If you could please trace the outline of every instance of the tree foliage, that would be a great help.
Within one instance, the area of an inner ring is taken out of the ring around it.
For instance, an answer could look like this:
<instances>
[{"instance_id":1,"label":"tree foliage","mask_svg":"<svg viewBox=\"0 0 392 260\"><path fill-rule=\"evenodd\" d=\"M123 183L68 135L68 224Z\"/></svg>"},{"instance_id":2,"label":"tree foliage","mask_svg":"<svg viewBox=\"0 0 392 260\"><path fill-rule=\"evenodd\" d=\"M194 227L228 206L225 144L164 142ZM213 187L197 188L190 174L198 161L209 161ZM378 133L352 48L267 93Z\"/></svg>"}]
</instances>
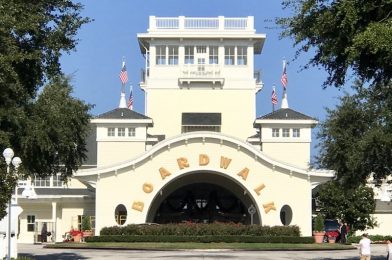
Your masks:
<instances>
[{"instance_id":1,"label":"tree foliage","mask_svg":"<svg viewBox=\"0 0 392 260\"><path fill-rule=\"evenodd\" d=\"M0 147L1 151L10 146L23 161L21 171L25 175L39 175L44 176L60 171L65 179L77 168L83 158L85 151L84 137L87 133L88 114L89 106L71 96L72 89L67 79L63 78L59 61L62 54L69 52L75 48L77 41L75 37L79 28L90 20L79 15L83 6L70 0L41 0L31 1L9 0L0 0ZM15 176L5 176L5 165L4 160L0 160L0 191L0 219L4 213L4 204L9 198L16 181ZM37 93L47 84L40 95Z\"/></svg>"},{"instance_id":2,"label":"tree foliage","mask_svg":"<svg viewBox=\"0 0 392 260\"><path fill-rule=\"evenodd\" d=\"M341 97L339 105L334 109L327 109L327 115L326 120L322 123L318 134L320 153L316 158L320 167L335 170L337 174L337 178L348 187L353 187L366 183L367 178L372 174L375 180L380 182L392 173L392 93L389 86L378 86L373 89L358 88L357 93L351 96L347 95Z\"/></svg>"},{"instance_id":3,"label":"tree foliage","mask_svg":"<svg viewBox=\"0 0 392 260\"><path fill-rule=\"evenodd\" d=\"M375 209L375 205L374 194L372 188L361 185L355 188L349 189L344 185L336 181L332 181L322 184L316 196L319 204L320 209L327 218L332 219L337 219L346 221L353 230L364 230L368 228L373 228L376 223L371 216Z\"/></svg>"},{"instance_id":4,"label":"tree foliage","mask_svg":"<svg viewBox=\"0 0 392 260\"><path fill-rule=\"evenodd\" d=\"M339 1L333 0L286 0L282 2L284 7L293 10L293 17L277 19L277 23L283 27L282 37L293 37L294 45L299 47L297 54L315 50L314 56L310 60L308 65L323 66L329 74L323 86L333 85L339 88L345 84L348 72L352 71L362 82L383 83L388 83L392 77L392 49L390 45L392 41L392 0L343 0Z\"/></svg>"}]
</instances>

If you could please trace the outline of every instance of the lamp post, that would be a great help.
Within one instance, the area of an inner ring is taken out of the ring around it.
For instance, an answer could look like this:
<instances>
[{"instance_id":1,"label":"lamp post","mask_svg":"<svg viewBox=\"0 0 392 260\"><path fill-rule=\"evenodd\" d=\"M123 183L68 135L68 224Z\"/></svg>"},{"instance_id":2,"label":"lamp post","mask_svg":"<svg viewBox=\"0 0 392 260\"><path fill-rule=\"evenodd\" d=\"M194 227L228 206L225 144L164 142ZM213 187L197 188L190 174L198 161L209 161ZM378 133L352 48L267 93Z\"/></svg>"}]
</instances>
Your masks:
<instances>
[{"instance_id":1,"label":"lamp post","mask_svg":"<svg viewBox=\"0 0 392 260\"><path fill-rule=\"evenodd\" d=\"M22 161L19 157L14 157L14 153L12 149L10 148L6 148L3 153L3 158L4 156L7 166L7 175L10 174L10 166L11 162L15 169L16 172ZM8 204L8 231L7 235L8 249L7 260L11 260L11 218L12 196L11 197ZM16 188L15 187L17 193L17 186Z\"/></svg>"}]
</instances>

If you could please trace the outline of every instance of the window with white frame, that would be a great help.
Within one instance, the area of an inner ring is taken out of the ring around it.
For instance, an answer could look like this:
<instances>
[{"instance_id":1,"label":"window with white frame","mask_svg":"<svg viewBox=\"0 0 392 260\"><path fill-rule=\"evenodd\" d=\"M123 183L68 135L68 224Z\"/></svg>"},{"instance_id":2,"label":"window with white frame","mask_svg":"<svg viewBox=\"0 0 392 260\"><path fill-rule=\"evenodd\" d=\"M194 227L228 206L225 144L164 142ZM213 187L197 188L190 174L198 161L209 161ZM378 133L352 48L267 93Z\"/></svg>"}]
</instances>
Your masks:
<instances>
[{"instance_id":1,"label":"window with white frame","mask_svg":"<svg viewBox=\"0 0 392 260\"><path fill-rule=\"evenodd\" d=\"M295 138L299 138L300 136L300 129L298 128L294 128L293 131L293 137Z\"/></svg>"},{"instance_id":2,"label":"window with white frame","mask_svg":"<svg viewBox=\"0 0 392 260\"><path fill-rule=\"evenodd\" d=\"M118 136L121 137L125 136L125 128L118 128Z\"/></svg>"},{"instance_id":3,"label":"window with white frame","mask_svg":"<svg viewBox=\"0 0 392 260\"><path fill-rule=\"evenodd\" d=\"M235 63L235 47L233 46L225 46L225 65L234 65Z\"/></svg>"},{"instance_id":4,"label":"window with white frame","mask_svg":"<svg viewBox=\"0 0 392 260\"><path fill-rule=\"evenodd\" d=\"M209 49L209 64L216 64L220 63L218 61L218 47L216 46L210 46Z\"/></svg>"},{"instance_id":5,"label":"window with white frame","mask_svg":"<svg viewBox=\"0 0 392 260\"><path fill-rule=\"evenodd\" d=\"M130 137L134 137L136 133L135 130L135 128L128 128L128 136Z\"/></svg>"},{"instance_id":6,"label":"window with white frame","mask_svg":"<svg viewBox=\"0 0 392 260\"><path fill-rule=\"evenodd\" d=\"M107 135L110 136L115 136L115 128L108 128L107 131Z\"/></svg>"},{"instance_id":7,"label":"window with white frame","mask_svg":"<svg viewBox=\"0 0 392 260\"><path fill-rule=\"evenodd\" d=\"M178 65L178 46L170 46L168 47L169 55L168 59L169 65Z\"/></svg>"},{"instance_id":8,"label":"window with white frame","mask_svg":"<svg viewBox=\"0 0 392 260\"><path fill-rule=\"evenodd\" d=\"M185 64L194 64L194 46L185 46Z\"/></svg>"},{"instance_id":9,"label":"window with white frame","mask_svg":"<svg viewBox=\"0 0 392 260\"><path fill-rule=\"evenodd\" d=\"M281 129L277 128L273 128L272 131L272 137L279 137L279 133L280 131L279 130Z\"/></svg>"},{"instance_id":10,"label":"window with white frame","mask_svg":"<svg viewBox=\"0 0 392 260\"><path fill-rule=\"evenodd\" d=\"M247 65L247 47L243 46L239 46L238 48L237 46L237 65Z\"/></svg>"},{"instance_id":11,"label":"window with white frame","mask_svg":"<svg viewBox=\"0 0 392 260\"><path fill-rule=\"evenodd\" d=\"M57 174L52 177L53 179L53 187L62 187L63 183L61 177L61 175L59 174Z\"/></svg>"},{"instance_id":12,"label":"window with white frame","mask_svg":"<svg viewBox=\"0 0 392 260\"><path fill-rule=\"evenodd\" d=\"M290 137L290 129L288 128L283 128L282 131L282 137Z\"/></svg>"},{"instance_id":13,"label":"window with white frame","mask_svg":"<svg viewBox=\"0 0 392 260\"><path fill-rule=\"evenodd\" d=\"M166 46L156 46L156 64L159 65L166 65Z\"/></svg>"},{"instance_id":14,"label":"window with white frame","mask_svg":"<svg viewBox=\"0 0 392 260\"><path fill-rule=\"evenodd\" d=\"M205 46L196 46L196 50L198 54L205 53L207 52L207 47Z\"/></svg>"},{"instance_id":15,"label":"window with white frame","mask_svg":"<svg viewBox=\"0 0 392 260\"><path fill-rule=\"evenodd\" d=\"M35 177L34 180L34 186L39 187L50 187L50 177L40 178L42 177Z\"/></svg>"},{"instance_id":16,"label":"window with white frame","mask_svg":"<svg viewBox=\"0 0 392 260\"><path fill-rule=\"evenodd\" d=\"M35 216L33 215L27 215L27 232L34 232L35 230Z\"/></svg>"}]
</instances>

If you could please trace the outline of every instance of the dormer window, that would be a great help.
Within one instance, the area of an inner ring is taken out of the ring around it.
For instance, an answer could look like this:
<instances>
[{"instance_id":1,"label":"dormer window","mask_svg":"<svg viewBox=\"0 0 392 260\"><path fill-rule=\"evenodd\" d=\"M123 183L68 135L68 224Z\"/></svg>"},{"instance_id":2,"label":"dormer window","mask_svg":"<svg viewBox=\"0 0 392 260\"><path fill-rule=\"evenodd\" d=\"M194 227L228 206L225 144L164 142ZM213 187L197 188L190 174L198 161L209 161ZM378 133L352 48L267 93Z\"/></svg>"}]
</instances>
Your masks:
<instances>
[{"instance_id":1,"label":"dormer window","mask_svg":"<svg viewBox=\"0 0 392 260\"><path fill-rule=\"evenodd\" d=\"M282 131L282 137L290 137L290 129L288 128L283 128Z\"/></svg>"},{"instance_id":2,"label":"dormer window","mask_svg":"<svg viewBox=\"0 0 392 260\"><path fill-rule=\"evenodd\" d=\"M128 128L128 136L130 137L134 137L135 135L135 128Z\"/></svg>"},{"instance_id":3,"label":"dormer window","mask_svg":"<svg viewBox=\"0 0 392 260\"><path fill-rule=\"evenodd\" d=\"M125 128L118 128L118 136L122 137L125 136Z\"/></svg>"},{"instance_id":4,"label":"dormer window","mask_svg":"<svg viewBox=\"0 0 392 260\"><path fill-rule=\"evenodd\" d=\"M108 129L107 134L107 135L113 137L111 136L115 136L115 128L108 128L107 131Z\"/></svg>"},{"instance_id":5,"label":"dormer window","mask_svg":"<svg viewBox=\"0 0 392 260\"><path fill-rule=\"evenodd\" d=\"M279 133L280 131L279 130L281 129L277 128L273 128L272 131L272 137L279 137Z\"/></svg>"},{"instance_id":6,"label":"dormer window","mask_svg":"<svg viewBox=\"0 0 392 260\"><path fill-rule=\"evenodd\" d=\"M295 138L299 138L300 136L300 129L298 128L294 128L293 131L293 137Z\"/></svg>"}]
</instances>

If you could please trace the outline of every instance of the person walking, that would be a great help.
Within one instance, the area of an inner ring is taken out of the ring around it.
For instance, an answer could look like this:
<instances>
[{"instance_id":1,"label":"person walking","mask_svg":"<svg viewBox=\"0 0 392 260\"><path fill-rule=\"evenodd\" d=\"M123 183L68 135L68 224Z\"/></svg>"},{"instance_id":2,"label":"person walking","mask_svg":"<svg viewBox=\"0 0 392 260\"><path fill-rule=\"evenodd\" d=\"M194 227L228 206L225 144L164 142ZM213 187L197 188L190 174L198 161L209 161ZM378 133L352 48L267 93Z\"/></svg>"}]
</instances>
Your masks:
<instances>
[{"instance_id":1,"label":"person walking","mask_svg":"<svg viewBox=\"0 0 392 260\"><path fill-rule=\"evenodd\" d=\"M360 255L360 260L370 260L371 258L371 249L370 244L371 246L371 241L368 237L367 233L364 233L362 236L362 238L359 243L358 247Z\"/></svg>"}]
</instances>

